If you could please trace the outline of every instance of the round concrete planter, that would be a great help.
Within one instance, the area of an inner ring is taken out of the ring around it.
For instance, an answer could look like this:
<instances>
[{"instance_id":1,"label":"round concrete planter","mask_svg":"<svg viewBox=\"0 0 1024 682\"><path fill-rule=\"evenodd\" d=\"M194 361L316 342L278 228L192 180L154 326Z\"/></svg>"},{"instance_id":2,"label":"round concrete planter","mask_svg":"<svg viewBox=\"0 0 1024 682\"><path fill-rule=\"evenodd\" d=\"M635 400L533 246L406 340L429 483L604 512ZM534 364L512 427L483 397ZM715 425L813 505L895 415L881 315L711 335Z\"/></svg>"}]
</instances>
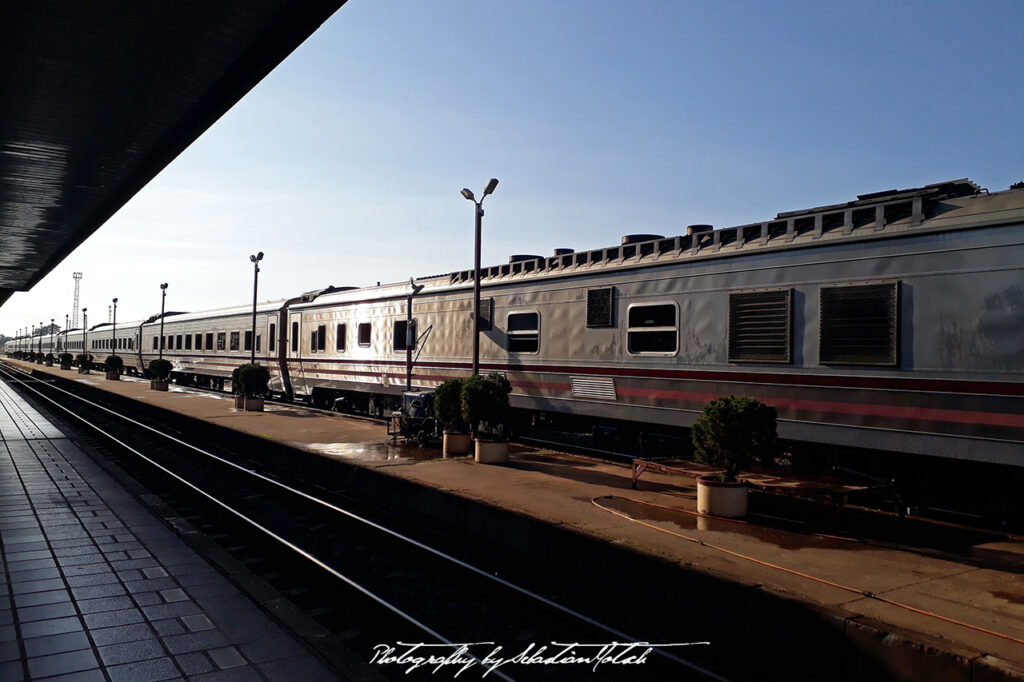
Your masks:
<instances>
[{"instance_id":1,"label":"round concrete planter","mask_svg":"<svg viewBox=\"0 0 1024 682\"><path fill-rule=\"evenodd\" d=\"M464 456L470 453L472 446L472 438L471 434L462 432L445 430L443 436L443 453L445 457L451 457Z\"/></svg>"},{"instance_id":2,"label":"round concrete planter","mask_svg":"<svg viewBox=\"0 0 1024 682\"><path fill-rule=\"evenodd\" d=\"M245 397L239 393L234 396L234 407L237 409L244 410L245 406Z\"/></svg>"},{"instance_id":3,"label":"round concrete planter","mask_svg":"<svg viewBox=\"0 0 1024 682\"><path fill-rule=\"evenodd\" d=\"M475 460L477 463L490 464L503 464L508 462L509 456L509 443L506 441L500 441L488 440L477 438L475 441Z\"/></svg>"},{"instance_id":4,"label":"round concrete planter","mask_svg":"<svg viewBox=\"0 0 1024 682\"><path fill-rule=\"evenodd\" d=\"M65 370L66 371L71 369L71 365L69 364L61 364L60 367L61 370Z\"/></svg>"},{"instance_id":5,"label":"round concrete planter","mask_svg":"<svg viewBox=\"0 0 1024 682\"><path fill-rule=\"evenodd\" d=\"M244 411L264 411L264 398L244 398Z\"/></svg>"},{"instance_id":6,"label":"round concrete planter","mask_svg":"<svg viewBox=\"0 0 1024 682\"><path fill-rule=\"evenodd\" d=\"M151 390L161 391L168 392L169 383L166 381L160 381L152 380L151 383Z\"/></svg>"},{"instance_id":7,"label":"round concrete planter","mask_svg":"<svg viewBox=\"0 0 1024 682\"><path fill-rule=\"evenodd\" d=\"M703 476L697 478L697 513L728 518L737 518L745 516L747 512L747 487L741 482L724 482L715 477Z\"/></svg>"},{"instance_id":8,"label":"round concrete planter","mask_svg":"<svg viewBox=\"0 0 1024 682\"><path fill-rule=\"evenodd\" d=\"M112 372L108 371L104 373L107 380L111 380L116 381L120 379L120 374L117 372Z\"/></svg>"}]
</instances>

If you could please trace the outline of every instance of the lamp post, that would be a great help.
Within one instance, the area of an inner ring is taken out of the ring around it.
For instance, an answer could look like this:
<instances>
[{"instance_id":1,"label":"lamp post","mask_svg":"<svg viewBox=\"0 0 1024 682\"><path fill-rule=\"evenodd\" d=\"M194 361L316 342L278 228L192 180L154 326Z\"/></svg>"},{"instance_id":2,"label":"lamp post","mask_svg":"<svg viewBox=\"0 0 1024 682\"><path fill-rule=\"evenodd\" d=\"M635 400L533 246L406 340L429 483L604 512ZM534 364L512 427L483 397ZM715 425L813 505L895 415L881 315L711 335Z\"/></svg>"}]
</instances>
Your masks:
<instances>
[{"instance_id":1,"label":"lamp post","mask_svg":"<svg viewBox=\"0 0 1024 682\"><path fill-rule=\"evenodd\" d=\"M409 282L410 286L410 291L407 298L406 351L406 391L411 391L412 365L412 350L416 340L413 328L413 319L412 315L413 297L423 289L424 285L416 284L414 278L410 278Z\"/></svg>"},{"instance_id":2,"label":"lamp post","mask_svg":"<svg viewBox=\"0 0 1024 682\"><path fill-rule=\"evenodd\" d=\"M115 355L117 354L116 332L116 315L118 298L112 298L113 306L112 338L112 354Z\"/></svg>"},{"instance_id":3,"label":"lamp post","mask_svg":"<svg viewBox=\"0 0 1024 682\"><path fill-rule=\"evenodd\" d=\"M89 364L90 366L91 357L89 352L88 339L87 308L82 308L83 320L83 354L82 356L85 360L80 370L81 373L86 374L90 373Z\"/></svg>"},{"instance_id":4,"label":"lamp post","mask_svg":"<svg viewBox=\"0 0 1024 682\"><path fill-rule=\"evenodd\" d=\"M43 329L44 324L42 320L39 324L38 332L39 334L38 348L39 348L40 363L42 363L42 351Z\"/></svg>"},{"instance_id":5,"label":"lamp post","mask_svg":"<svg viewBox=\"0 0 1024 682\"><path fill-rule=\"evenodd\" d=\"M257 296L259 264L265 254L261 251L254 255L250 255L250 260L254 266L254 278L251 339L250 345L251 351L250 363L255 365L256 331L256 316Z\"/></svg>"},{"instance_id":6,"label":"lamp post","mask_svg":"<svg viewBox=\"0 0 1024 682\"><path fill-rule=\"evenodd\" d=\"M474 203L475 211L474 279L473 308L473 354L472 371L474 375L479 374L479 333L480 311L480 258L481 224L484 213L482 203L486 196L492 194L498 183L498 179L492 177L488 182L479 201L476 201L473 192L465 187L460 191L464 198Z\"/></svg>"},{"instance_id":7,"label":"lamp post","mask_svg":"<svg viewBox=\"0 0 1024 682\"><path fill-rule=\"evenodd\" d=\"M70 316L66 313L65 318L64 337L64 341L62 349L62 352L67 352L67 344L68 324Z\"/></svg>"},{"instance_id":8,"label":"lamp post","mask_svg":"<svg viewBox=\"0 0 1024 682\"><path fill-rule=\"evenodd\" d=\"M54 343L54 318L51 318L50 331L50 351L49 355L53 355L55 350Z\"/></svg>"},{"instance_id":9,"label":"lamp post","mask_svg":"<svg viewBox=\"0 0 1024 682\"><path fill-rule=\"evenodd\" d=\"M158 357L162 360L162 353L164 346L164 315L167 283L163 283L159 285L162 292L160 323L159 352Z\"/></svg>"}]
</instances>

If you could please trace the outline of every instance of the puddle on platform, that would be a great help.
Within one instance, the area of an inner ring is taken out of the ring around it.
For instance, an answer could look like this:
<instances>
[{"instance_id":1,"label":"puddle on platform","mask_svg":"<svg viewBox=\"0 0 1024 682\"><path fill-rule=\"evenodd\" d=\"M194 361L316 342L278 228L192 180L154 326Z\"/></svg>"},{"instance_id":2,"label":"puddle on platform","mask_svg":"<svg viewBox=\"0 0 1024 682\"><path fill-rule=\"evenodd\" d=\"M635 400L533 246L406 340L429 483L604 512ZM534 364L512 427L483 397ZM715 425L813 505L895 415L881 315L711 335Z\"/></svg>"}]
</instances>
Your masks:
<instances>
[{"instance_id":1,"label":"puddle on platform","mask_svg":"<svg viewBox=\"0 0 1024 682\"><path fill-rule=\"evenodd\" d=\"M439 448L424 448L412 443L370 442L372 443L306 443L298 444L300 447L338 458L343 459L369 463L384 463L393 464L407 462L434 460L443 458Z\"/></svg>"},{"instance_id":2,"label":"puddle on platform","mask_svg":"<svg viewBox=\"0 0 1024 682\"><path fill-rule=\"evenodd\" d=\"M699 515L693 513L640 503L618 497L610 496L597 499L602 506L621 512L634 519L653 522L690 537L698 537L714 544L714 537L746 537L774 545L782 549L793 550L813 548L818 549L860 550L871 548L856 541L790 532L754 525L750 523L734 521Z\"/></svg>"}]
</instances>

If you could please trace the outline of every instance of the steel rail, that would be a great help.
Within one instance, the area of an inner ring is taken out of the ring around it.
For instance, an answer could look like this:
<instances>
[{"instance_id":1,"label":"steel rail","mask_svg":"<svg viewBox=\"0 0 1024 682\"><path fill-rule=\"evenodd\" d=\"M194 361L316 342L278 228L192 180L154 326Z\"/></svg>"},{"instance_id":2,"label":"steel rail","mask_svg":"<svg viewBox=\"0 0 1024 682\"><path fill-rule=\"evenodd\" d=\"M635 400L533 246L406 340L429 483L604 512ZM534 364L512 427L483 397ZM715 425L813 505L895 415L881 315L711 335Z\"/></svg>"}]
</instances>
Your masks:
<instances>
[{"instance_id":1,"label":"steel rail","mask_svg":"<svg viewBox=\"0 0 1024 682\"><path fill-rule=\"evenodd\" d=\"M638 642L636 638L498 576L363 517L209 452L57 386L50 384L51 388L78 400L172 441L203 455L368 526L459 566L614 636L621 638L621 642ZM420 622L286 540L280 537L139 452L54 400L31 387L26 382L15 379L21 385L124 447L278 541L304 556L340 579L446 644L452 643ZM652 643L641 642L652 647L663 658L720 682L729 682L729 680L696 664L671 654ZM499 670L494 670L496 675L508 680ZM15 369L24 374L23 370Z\"/></svg>"}]
</instances>

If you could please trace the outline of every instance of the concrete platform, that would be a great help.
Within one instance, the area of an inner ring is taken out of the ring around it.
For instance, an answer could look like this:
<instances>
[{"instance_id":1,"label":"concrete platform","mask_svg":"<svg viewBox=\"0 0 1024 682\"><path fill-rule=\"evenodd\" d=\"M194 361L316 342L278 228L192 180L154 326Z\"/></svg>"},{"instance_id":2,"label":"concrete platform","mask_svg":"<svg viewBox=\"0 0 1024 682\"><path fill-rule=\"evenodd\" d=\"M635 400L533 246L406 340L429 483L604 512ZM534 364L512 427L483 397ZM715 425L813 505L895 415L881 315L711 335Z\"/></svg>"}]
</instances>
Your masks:
<instances>
[{"instance_id":1,"label":"concrete platform","mask_svg":"<svg viewBox=\"0 0 1024 682\"><path fill-rule=\"evenodd\" d=\"M239 431L285 443L421 485L438 492L495 506L543 523L636 550L786 600L797 600L823 613L845 631L855 645L883 663L895 678L966 680L1024 679L1024 542L1015 537L968 533L966 544L951 541L937 550L933 539L945 532L940 525L928 528L929 543L904 539L898 546L766 527L755 516L742 523L696 516L693 479L646 472L638 490L632 490L630 468L531 448L515 448L509 466L475 465L470 459L439 460L439 450L387 444L383 424L274 405L265 413L235 412L228 397L175 387L167 394L151 391L145 381L105 381L101 375L84 376L24 363L11 363L82 382Z\"/></svg>"},{"instance_id":2,"label":"concrete platform","mask_svg":"<svg viewBox=\"0 0 1024 682\"><path fill-rule=\"evenodd\" d=\"M142 681L175 679L214 680L335 680L334 675L115 481L53 425L0 381L0 672L0 680Z\"/></svg>"}]
</instances>

